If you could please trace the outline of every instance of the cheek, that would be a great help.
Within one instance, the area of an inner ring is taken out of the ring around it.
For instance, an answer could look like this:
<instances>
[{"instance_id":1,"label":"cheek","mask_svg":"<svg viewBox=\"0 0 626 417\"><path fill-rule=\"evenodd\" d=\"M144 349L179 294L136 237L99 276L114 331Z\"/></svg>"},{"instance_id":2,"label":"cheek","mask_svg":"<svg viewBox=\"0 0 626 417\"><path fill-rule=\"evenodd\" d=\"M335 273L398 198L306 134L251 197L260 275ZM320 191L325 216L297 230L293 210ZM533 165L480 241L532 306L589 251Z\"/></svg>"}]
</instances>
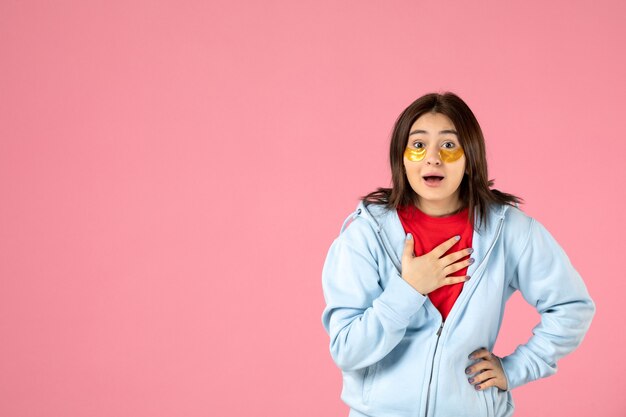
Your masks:
<instances>
[{"instance_id":1,"label":"cheek","mask_svg":"<svg viewBox=\"0 0 626 417\"><path fill-rule=\"evenodd\" d=\"M405 173L405 175L410 176L414 171L415 173L416 169L419 165L418 163L409 159L405 156L403 159L403 169Z\"/></svg>"},{"instance_id":2,"label":"cheek","mask_svg":"<svg viewBox=\"0 0 626 417\"><path fill-rule=\"evenodd\" d=\"M465 158L461 158L455 162L448 164L450 177L454 179L453 182L460 184L462 182L465 172L466 166L466 162Z\"/></svg>"},{"instance_id":3,"label":"cheek","mask_svg":"<svg viewBox=\"0 0 626 417\"><path fill-rule=\"evenodd\" d=\"M414 163L408 162L408 164L405 158L404 171L405 175L408 181L412 188L421 185L421 178L417 169L415 168Z\"/></svg>"}]
</instances>

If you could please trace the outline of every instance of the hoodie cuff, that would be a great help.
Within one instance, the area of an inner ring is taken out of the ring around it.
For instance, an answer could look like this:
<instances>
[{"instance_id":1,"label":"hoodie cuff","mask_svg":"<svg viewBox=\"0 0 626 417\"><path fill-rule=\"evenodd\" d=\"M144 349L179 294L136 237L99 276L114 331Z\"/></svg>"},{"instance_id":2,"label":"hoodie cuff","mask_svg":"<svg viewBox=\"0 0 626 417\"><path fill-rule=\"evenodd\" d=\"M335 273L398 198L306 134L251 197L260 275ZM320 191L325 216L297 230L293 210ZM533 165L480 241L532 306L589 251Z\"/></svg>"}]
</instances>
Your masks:
<instances>
[{"instance_id":1,"label":"hoodie cuff","mask_svg":"<svg viewBox=\"0 0 626 417\"><path fill-rule=\"evenodd\" d=\"M501 363L507 379L507 392L528 382L537 379L525 365L524 360L520 355L524 355L518 351L510 355L501 358Z\"/></svg>"},{"instance_id":2,"label":"hoodie cuff","mask_svg":"<svg viewBox=\"0 0 626 417\"><path fill-rule=\"evenodd\" d=\"M385 289L376 301L384 305L385 309L394 315L396 319L406 325L411 317L413 315L421 309L427 297L421 294L416 290L398 274L394 274L390 279Z\"/></svg>"}]
</instances>

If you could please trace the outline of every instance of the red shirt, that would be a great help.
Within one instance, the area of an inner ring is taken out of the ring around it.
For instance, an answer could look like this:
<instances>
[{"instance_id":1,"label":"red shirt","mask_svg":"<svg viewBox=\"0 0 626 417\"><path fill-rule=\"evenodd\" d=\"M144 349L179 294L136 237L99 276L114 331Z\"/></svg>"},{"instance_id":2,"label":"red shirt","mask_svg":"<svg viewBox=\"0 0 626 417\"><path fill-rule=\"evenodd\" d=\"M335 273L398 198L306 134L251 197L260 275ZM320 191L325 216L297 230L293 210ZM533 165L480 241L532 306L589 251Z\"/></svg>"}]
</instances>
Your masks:
<instances>
[{"instance_id":1,"label":"red shirt","mask_svg":"<svg viewBox=\"0 0 626 417\"><path fill-rule=\"evenodd\" d=\"M460 235L461 239L446 252L444 256L463 249L471 247L473 234L472 224L468 220L468 208L464 209L459 213L444 217L433 217L426 214L414 206L399 206L397 212L406 233L412 233L415 245L414 252L416 256L420 256L431 251L437 246L456 235ZM463 282L451 285L446 285L428 294L429 299L440 312L445 320L459 295L463 287ZM462 276L467 275L467 267L449 275L450 276ZM460 260L468 259L465 257Z\"/></svg>"}]
</instances>

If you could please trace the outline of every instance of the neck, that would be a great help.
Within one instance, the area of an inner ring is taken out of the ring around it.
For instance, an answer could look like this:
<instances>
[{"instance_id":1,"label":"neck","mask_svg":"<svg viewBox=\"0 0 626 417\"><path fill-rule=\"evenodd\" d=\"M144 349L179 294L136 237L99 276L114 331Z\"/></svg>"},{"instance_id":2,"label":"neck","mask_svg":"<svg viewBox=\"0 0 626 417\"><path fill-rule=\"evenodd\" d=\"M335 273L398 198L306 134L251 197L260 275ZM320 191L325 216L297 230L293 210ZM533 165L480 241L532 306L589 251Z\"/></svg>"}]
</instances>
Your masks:
<instances>
[{"instance_id":1,"label":"neck","mask_svg":"<svg viewBox=\"0 0 626 417\"><path fill-rule=\"evenodd\" d=\"M436 201L425 201L418 199L416 205L419 210L428 215L434 217L443 217L448 216L454 214L458 212L463 208L461 203L458 199L452 202Z\"/></svg>"}]
</instances>

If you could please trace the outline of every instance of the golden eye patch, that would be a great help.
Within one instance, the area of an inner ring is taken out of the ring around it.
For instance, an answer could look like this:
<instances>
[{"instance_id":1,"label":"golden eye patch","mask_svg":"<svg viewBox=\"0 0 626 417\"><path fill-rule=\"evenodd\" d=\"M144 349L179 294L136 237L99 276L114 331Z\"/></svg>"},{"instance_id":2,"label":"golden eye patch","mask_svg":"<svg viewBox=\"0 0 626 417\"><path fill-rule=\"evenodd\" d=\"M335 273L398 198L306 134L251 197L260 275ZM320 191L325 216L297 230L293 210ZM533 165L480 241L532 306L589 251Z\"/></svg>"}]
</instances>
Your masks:
<instances>
[{"instance_id":1,"label":"golden eye patch","mask_svg":"<svg viewBox=\"0 0 626 417\"><path fill-rule=\"evenodd\" d=\"M459 147L460 148L450 149L441 149L439 152L440 157L442 161L448 163L456 161L461 158L464 154L463 149Z\"/></svg>"},{"instance_id":2,"label":"golden eye patch","mask_svg":"<svg viewBox=\"0 0 626 417\"><path fill-rule=\"evenodd\" d=\"M423 160L426 155L426 148L413 148L407 147L404 152L404 156L411 161L415 162Z\"/></svg>"},{"instance_id":3,"label":"golden eye patch","mask_svg":"<svg viewBox=\"0 0 626 417\"><path fill-rule=\"evenodd\" d=\"M461 158L464 154L464 153L461 147L453 149L440 149L439 154L440 159L444 162L448 163L453 162ZM404 152L404 156L411 161L416 162L420 161L424 159L426 155L426 148L415 148L407 147Z\"/></svg>"}]
</instances>

